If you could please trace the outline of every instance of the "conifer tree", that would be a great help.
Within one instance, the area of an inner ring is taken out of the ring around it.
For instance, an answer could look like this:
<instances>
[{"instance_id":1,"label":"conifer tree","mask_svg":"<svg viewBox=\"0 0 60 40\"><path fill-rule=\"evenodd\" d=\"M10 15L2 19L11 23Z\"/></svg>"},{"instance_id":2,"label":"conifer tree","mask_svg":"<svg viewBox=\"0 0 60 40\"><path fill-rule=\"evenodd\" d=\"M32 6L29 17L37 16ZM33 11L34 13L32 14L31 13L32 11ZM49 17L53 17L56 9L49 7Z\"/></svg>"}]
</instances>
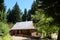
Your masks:
<instances>
[{"instance_id":1,"label":"conifer tree","mask_svg":"<svg viewBox=\"0 0 60 40\"><path fill-rule=\"evenodd\" d=\"M24 13L22 17L22 21L28 21L27 18L27 9L24 9Z\"/></svg>"},{"instance_id":2,"label":"conifer tree","mask_svg":"<svg viewBox=\"0 0 60 40\"><path fill-rule=\"evenodd\" d=\"M12 13L10 9L10 7L7 12L7 22L11 22L12 21L12 17L11 19L12 16Z\"/></svg>"},{"instance_id":3,"label":"conifer tree","mask_svg":"<svg viewBox=\"0 0 60 40\"><path fill-rule=\"evenodd\" d=\"M0 11L3 11L4 13L5 9L4 0L0 0Z\"/></svg>"},{"instance_id":4,"label":"conifer tree","mask_svg":"<svg viewBox=\"0 0 60 40\"><path fill-rule=\"evenodd\" d=\"M31 11L30 10L28 11L27 20L30 21L31 21Z\"/></svg>"},{"instance_id":5,"label":"conifer tree","mask_svg":"<svg viewBox=\"0 0 60 40\"><path fill-rule=\"evenodd\" d=\"M21 20L21 11L18 4L17 5L17 1L16 3L11 11L8 11L9 14L7 15L9 15L8 20L8 22L17 23L15 22L20 22Z\"/></svg>"},{"instance_id":6,"label":"conifer tree","mask_svg":"<svg viewBox=\"0 0 60 40\"><path fill-rule=\"evenodd\" d=\"M0 21L2 21L6 20L5 8L4 1L5 0L0 0Z\"/></svg>"}]
</instances>

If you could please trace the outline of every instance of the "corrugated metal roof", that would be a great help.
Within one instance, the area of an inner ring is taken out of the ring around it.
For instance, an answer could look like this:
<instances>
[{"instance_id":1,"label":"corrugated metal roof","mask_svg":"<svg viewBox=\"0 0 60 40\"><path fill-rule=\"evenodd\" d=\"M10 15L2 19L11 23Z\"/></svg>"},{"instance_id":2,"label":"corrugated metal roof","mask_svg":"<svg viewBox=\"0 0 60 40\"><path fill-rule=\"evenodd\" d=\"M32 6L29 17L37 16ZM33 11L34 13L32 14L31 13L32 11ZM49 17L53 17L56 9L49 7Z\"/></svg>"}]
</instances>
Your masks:
<instances>
[{"instance_id":1,"label":"corrugated metal roof","mask_svg":"<svg viewBox=\"0 0 60 40\"><path fill-rule=\"evenodd\" d=\"M20 29L35 29L34 24L33 26L33 21L26 21L24 22L18 22L13 26L11 30Z\"/></svg>"}]
</instances>

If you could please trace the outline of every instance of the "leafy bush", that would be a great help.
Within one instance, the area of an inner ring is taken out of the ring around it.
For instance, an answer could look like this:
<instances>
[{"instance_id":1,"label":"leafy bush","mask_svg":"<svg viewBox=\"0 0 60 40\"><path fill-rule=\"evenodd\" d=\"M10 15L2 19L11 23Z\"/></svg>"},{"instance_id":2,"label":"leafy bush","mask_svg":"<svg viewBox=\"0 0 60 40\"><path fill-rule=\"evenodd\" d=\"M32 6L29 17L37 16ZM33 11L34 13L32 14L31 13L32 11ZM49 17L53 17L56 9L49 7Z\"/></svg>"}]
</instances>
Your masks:
<instances>
[{"instance_id":1,"label":"leafy bush","mask_svg":"<svg viewBox=\"0 0 60 40\"><path fill-rule=\"evenodd\" d=\"M0 22L0 35L2 36L6 35L9 31L9 28L7 24L2 22Z\"/></svg>"},{"instance_id":2,"label":"leafy bush","mask_svg":"<svg viewBox=\"0 0 60 40\"><path fill-rule=\"evenodd\" d=\"M35 28L36 26L37 30L43 34L45 34L49 36L51 33L56 32L57 33L59 28L58 27L56 24L53 24L54 19L50 16L48 16L44 13L46 12L43 12L39 10L35 12L36 14L37 15L32 15L32 19L38 20L37 21L35 24Z\"/></svg>"},{"instance_id":3,"label":"leafy bush","mask_svg":"<svg viewBox=\"0 0 60 40\"><path fill-rule=\"evenodd\" d=\"M9 34L9 27L7 23L0 22L0 40L10 40L11 38L11 36Z\"/></svg>"},{"instance_id":4,"label":"leafy bush","mask_svg":"<svg viewBox=\"0 0 60 40\"><path fill-rule=\"evenodd\" d=\"M8 33L5 37L2 38L5 40L11 40L11 37Z\"/></svg>"}]
</instances>

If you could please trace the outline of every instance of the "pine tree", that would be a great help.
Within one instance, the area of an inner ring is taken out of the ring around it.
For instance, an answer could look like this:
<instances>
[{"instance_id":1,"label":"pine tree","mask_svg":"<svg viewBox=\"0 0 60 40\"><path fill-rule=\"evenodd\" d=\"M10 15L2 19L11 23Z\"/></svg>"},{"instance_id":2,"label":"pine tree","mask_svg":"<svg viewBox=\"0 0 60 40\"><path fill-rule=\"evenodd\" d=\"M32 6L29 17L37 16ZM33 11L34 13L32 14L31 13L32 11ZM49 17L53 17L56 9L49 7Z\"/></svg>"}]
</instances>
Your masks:
<instances>
[{"instance_id":1,"label":"pine tree","mask_svg":"<svg viewBox=\"0 0 60 40\"><path fill-rule=\"evenodd\" d=\"M28 10L28 21L32 21L31 20L35 22L36 22L36 19L32 19L31 16L34 15L35 15L35 11L37 10L37 4L35 0L32 4L31 8L32 9Z\"/></svg>"},{"instance_id":2,"label":"pine tree","mask_svg":"<svg viewBox=\"0 0 60 40\"><path fill-rule=\"evenodd\" d=\"M7 12L7 20L8 24L10 22L12 22L12 18L10 17L12 17L12 13L10 9L10 7Z\"/></svg>"},{"instance_id":3,"label":"pine tree","mask_svg":"<svg viewBox=\"0 0 60 40\"><path fill-rule=\"evenodd\" d=\"M30 10L28 11L27 20L30 21L31 21L31 11Z\"/></svg>"},{"instance_id":4,"label":"pine tree","mask_svg":"<svg viewBox=\"0 0 60 40\"><path fill-rule=\"evenodd\" d=\"M0 23L1 21L6 22L6 13L0 11Z\"/></svg>"},{"instance_id":5,"label":"pine tree","mask_svg":"<svg viewBox=\"0 0 60 40\"><path fill-rule=\"evenodd\" d=\"M21 20L21 11L17 3L16 3L11 11L9 11L9 15L8 19L10 20L7 21L14 23L22 21Z\"/></svg>"},{"instance_id":6,"label":"pine tree","mask_svg":"<svg viewBox=\"0 0 60 40\"><path fill-rule=\"evenodd\" d=\"M5 0L0 0L0 21L2 21L6 20L5 8L4 1Z\"/></svg>"},{"instance_id":7,"label":"pine tree","mask_svg":"<svg viewBox=\"0 0 60 40\"><path fill-rule=\"evenodd\" d=\"M0 0L0 11L3 11L4 13L5 9L4 0Z\"/></svg>"},{"instance_id":8,"label":"pine tree","mask_svg":"<svg viewBox=\"0 0 60 40\"><path fill-rule=\"evenodd\" d=\"M22 21L27 21L27 9L24 9L24 13L22 17Z\"/></svg>"},{"instance_id":9,"label":"pine tree","mask_svg":"<svg viewBox=\"0 0 60 40\"><path fill-rule=\"evenodd\" d=\"M31 12L31 14L35 14L37 3L36 5L36 1L34 1L32 5L30 10Z\"/></svg>"}]
</instances>

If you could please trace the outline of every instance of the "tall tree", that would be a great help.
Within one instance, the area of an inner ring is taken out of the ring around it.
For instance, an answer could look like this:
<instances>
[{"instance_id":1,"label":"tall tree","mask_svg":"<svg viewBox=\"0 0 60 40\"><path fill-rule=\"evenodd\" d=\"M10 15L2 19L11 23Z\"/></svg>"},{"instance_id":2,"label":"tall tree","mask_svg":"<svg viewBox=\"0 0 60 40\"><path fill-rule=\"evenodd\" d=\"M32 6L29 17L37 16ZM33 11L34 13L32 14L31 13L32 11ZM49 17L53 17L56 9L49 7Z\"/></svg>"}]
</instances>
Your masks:
<instances>
[{"instance_id":1,"label":"tall tree","mask_svg":"<svg viewBox=\"0 0 60 40\"><path fill-rule=\"evenodd\" d=\"M53 24L55 24L59 26L60 26L60 1L58 0L37 0L39 1L43 4L42 5L40 8L44 10L48 16L51 16L55 19L54 20ZM60 28L59 31L58 40L60 40Z\"/></svg>"},{"instance_id":2,"label":"tall tree","mask_svg":"<svg viewBox=\"0 0 60 40\"><path fill-rule=\"evenodd\" d=\"M37 5L35 0L32 5L30 10L28 11L31 11L31 14L35 14L35 12L37 8Z\"/></svg>"},{"instance_id":3,"label":"tall tree","mask_svg":"<svg viewBox=\"0 0 60 40\"><path fill-rule=\"evenodd\" d=\"M60 23L60 21L59 21L60 19L60 18L59 18L60 14L59 15L60 11L59 8L60 10L59 6L60 7L59 5L60 1L58 0L48 0L50 1L46 0L40 0L38 1L42 2L42 6L40 7L49 15L47 16L51 16L56 20L54 22L58 24L59 23ZM57 20L58 20L58 21L57 22Z\"/></svg>"},{"instance_id":4,"label":"tall tree","mask_svg":"<svg viewBox=\"0 0 60 40\"><path fill-rule=\"evenodd\" d=\"M7 12L7 22L12 22L12 18L10 17L12 17L12 13L10 9L10 7Z\"/></svg>"},{"instance_id":5,"label":"tall tree","mask_svg":"<svg viewBox=\"0 0 60 40\"><path fill-rule=\"evenodd\" d=\"M5 17L6 19L5 9L4 0L0 0L0 21L6 20Z\"/></svg>"},{"instance_id":6,"label":"tall tree","mask_svg":"<svg viewBox=\"0 0 60 40\"><path fill-rule=\"evenodd\" d=\"M30 15L36 15L35 10L36 12L38 8L39 9L37 1L34 1L32 4L31 9L28 11L30 11ZM35 23L39 20L34 18L32 19L31 17L31 20Z\"/></svg>"},{"instance_id":7,"label":"tall tree","mask_svg":"<svg viewBox=\"0 0 60 40\"><path fill-rule=\"evenodd\" d=\"M5 11L5 9L4 0L0 0L0 11Z\"/></svg>"},{"instance_id":8,"label":"tall tree","mask_svg":"<svg viewBox=\"0 0 60 40\"><path fill-rule=\"evenodd\" d=\"M46 33L47 37L50 36L51 33L56 32L58 31L58 27L57 26L54 22L55 18L54 20L54 17L52 17L53 14L49 16L48 14L48 10L45 10L44 7L46 6L42 6L45 4L43 4L44 2L43 1L45 0L40 1L42 0L36 0L36 7L35 5L36 9L34 12L36 14L32 15L32 20L34 21L35 25L37 28L37 30L43 33ZM51 28L51 29L50 30L50 28ZM54 31L53 32L53 30L54 30Z\"/></svg>"},{"instance_id":9,"label":"tall tree","mask_svg":"<svg viewBox=\"0 0 60 40\"><path fill-rule=\"evenodd\" d=\"M27 21L27 9L24 9L24 13L22 17L22 21Z\"/></svg>"},{"instance_id":10,"label":"tall tree","mask_svg":"<svg viewBox=\"0 0 60 40\"><path fill-rule=\"evenodd\" d=\"M31 21L31 11L30 10L28 11L27 20L30 21Z\"/></svg>"},{"instance_id":11,"label":"tall tree","mask_svg":"<svg viewBox=\"0 0 60 40\"><path fill-rule=\"evenodd\" d=\"M0 11L0 23L1 21L6 22L6 13Z\"/></svg>"},{"instance_id":12,"label":"tall tree","mask_svg":"<svg viewBox=\"0 0 60 40\"><path fill-rule=\"evenodd\" d=\"M9 18L7 19L11 19L7 21L14 23L22 21L21 20L21 11L17 3L17 1L12 10L13 11L9 11Z\"/></svg>"},{"instance_id":13,"label":"tall tree","mask_svg":"<svg viewBox=\"0 0 60 40\"><path fill-rule=\"evenodd\" d=\"M46 37L50 37L51 33L59 31L58 30L58 28L56 24L52 24L53 20L53 18L49 16L48 18L46 14L44 13L46 12L41 11L41 9L40 9L36 11L35 12L36 15L33 15L32 18L35 19L36 19L37 23L36 21L35 26L39 32L40 32Z\"/></svg>"}]
</instances>

